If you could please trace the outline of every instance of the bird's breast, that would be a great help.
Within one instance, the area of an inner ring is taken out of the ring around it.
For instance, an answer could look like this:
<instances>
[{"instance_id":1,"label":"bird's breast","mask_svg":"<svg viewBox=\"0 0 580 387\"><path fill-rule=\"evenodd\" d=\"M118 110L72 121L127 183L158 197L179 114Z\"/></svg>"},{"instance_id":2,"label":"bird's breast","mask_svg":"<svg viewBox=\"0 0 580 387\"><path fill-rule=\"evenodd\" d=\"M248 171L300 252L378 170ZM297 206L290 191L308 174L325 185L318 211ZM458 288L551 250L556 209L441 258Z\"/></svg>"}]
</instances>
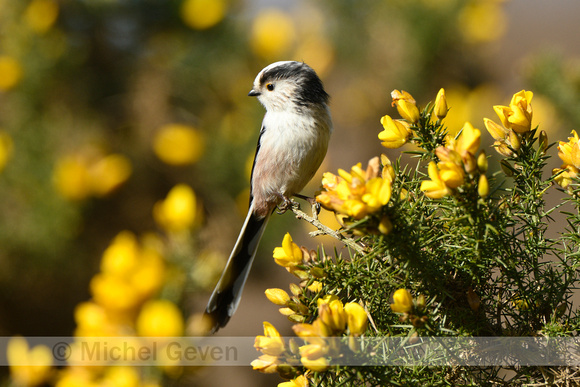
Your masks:
<instances>
[{"instance_id":1,"label":"bird's breast","mask_svg":"<svg viewBox=\"0 0 580 387\"><path fill-rule=\"evenodd\" d=\"M255 203L259 207L261 203L271 211L281 200L281 196L289 197L300 192L312 177L320 165L326 153L331 127L323 120L318 120L310 116L287 113L267 113L263 122L264 131L260 139L260 147L256 157L252 178L252 193Z\"/></svg>"}]
</instances>

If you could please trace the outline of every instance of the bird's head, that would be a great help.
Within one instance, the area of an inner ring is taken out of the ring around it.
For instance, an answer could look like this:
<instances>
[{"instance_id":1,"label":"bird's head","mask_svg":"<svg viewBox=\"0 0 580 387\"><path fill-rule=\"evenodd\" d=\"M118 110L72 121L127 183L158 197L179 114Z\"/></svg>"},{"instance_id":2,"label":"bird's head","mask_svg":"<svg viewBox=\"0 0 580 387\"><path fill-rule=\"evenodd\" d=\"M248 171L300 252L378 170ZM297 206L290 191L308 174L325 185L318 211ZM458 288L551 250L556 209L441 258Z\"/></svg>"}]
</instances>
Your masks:
<instances>
[{"instance_id":1,"label":"bird's head","mask_svg":"<svg viewBox=\"0 0 580 387\"><path fill-rule=\"evenodd\" d=\"M259 101L263 104L267 111L289 111L323 105L327 103L329 96L325 91L321 81L313 69L304 63L293 61L282 61L271 64L263 69L256 77L252 89L248 95L258 97Z\"/></svg>"}]
</instances>

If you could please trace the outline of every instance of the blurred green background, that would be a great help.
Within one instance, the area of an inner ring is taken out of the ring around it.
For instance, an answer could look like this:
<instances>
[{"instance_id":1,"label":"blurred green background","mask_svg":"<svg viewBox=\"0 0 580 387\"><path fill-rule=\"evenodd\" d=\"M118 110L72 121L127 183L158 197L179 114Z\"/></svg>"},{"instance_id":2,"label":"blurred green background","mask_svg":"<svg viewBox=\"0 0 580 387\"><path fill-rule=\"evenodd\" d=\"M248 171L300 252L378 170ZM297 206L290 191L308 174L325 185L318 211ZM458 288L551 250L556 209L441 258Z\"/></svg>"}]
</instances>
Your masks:
<instances>
[{"instance_id":1,"label":"blurred green background","mask_svg":"<svg viewBox=\"0 0 580 387\"><path fill-rule=\"evenodd\" d=\"M446 123L458 130L466 120L483 129L482 117L495 117L491 105L506 104L512 94L524 88L534 92L534 124L547 131L551 141L564 140L572 129L580 129L580 33L577 21L580 5L577 1L511 0L318 1L165 0L0 0L0 281L0 336L71 335L77 326L73 314L78 303L91 299L90 280L99 270L103 252L117 234L126 229L138 235L154 231L163 242L167 257L177 274L166 281L179 278L178 295L170 297L182 307L185 318L202 311L210 291L236 237L246 211L249 173L263 111L256 100L246 97L256 74L266 65L277 60L303 60L318 72L330 94L335 130L322 171L348 167L383 152L396 159L398 153L382 149L377 138L380 116L392 113L390 91L404 88L422 105L433 99L439 88L445 87L451 110ZM273 247L280 244L285 230L308 229L288 215L274 218L260 250L260 258L238 312L222 335L259 335L262 321L282 319L262 295L267 287L286 288L289 278L268 260ZM178 238L153 215L153 207L178 183L188 184L196 192L198 213L194 225ZM236 385L272 385L276 380L242 369ZM304 193L312 195L320 183L318 176ZM220 385L220 375L213 371L213 385ZM201 375L199 385L210 384Z\"/></svg>"}]
</instances>

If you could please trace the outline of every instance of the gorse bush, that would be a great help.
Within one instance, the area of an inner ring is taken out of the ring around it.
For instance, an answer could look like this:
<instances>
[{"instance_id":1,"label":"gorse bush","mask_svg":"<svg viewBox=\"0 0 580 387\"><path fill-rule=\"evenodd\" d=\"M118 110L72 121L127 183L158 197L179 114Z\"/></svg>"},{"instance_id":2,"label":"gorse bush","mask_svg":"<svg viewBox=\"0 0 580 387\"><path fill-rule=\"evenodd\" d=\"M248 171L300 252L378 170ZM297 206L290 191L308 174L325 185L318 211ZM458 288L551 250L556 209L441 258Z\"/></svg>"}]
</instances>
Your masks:
<instances>
[{"instance_id":1,"label":"gorse bush","mask_svg":"<svg viewBox=\"0 0 580 387\"><path fill-rule=\"evenodd\" d=\"M461 128L445 127L448 109L443 88L433 103L420 110L411 95L403 91L392 91L393 103L402 118L382 117L383 130L378 136L386 148L398 148L408 143L413 145L404 152L413 156L392 161L384 155L370 159L365 170L360 163L350 169L324 173L321 192L315 197L325 210L334 212L341 226L339 230L333 230L296 208L296 213L319 228L314 234L329 234L348 246L348 254L330 254L320 247L317 252L298 246L288 233L274 253L275 261L298 278L299 282L290 284L291 295L281 289L267 289L266 295L293 324L292 328L298 338L285 342L271 324L264 322L265 335L256 337L255 347L263 353L252 365L261 372L277 373L289 380L279 386L328 385L482 385L539 383L553 385L568 383L573 380L565 367L534 367L388 366L388 358L381 358L381 340L361 351L361 338L400 337L410 341L429 336L444 337L531 337L576 336L578 327L578 313L571 300L578 278L579 223L578 170L580 163L579 137L574 131L568 142L560 142L557 148L563 166L547 174L543 171L554 144L549 144L546 133L533 125L532 92L522 91L514 95L508 106L493 106L500 122L485 118L484 125L494 141L493 147L501 157L500 166L481 149L482 133L468 122ZM548 208L544 197L547 191L557 189L566 192L564 200L574 207L574 212L556 211L563 203ZM556 240L546 236L548 228L555 212L562 212L568 224ZM348 353L366 366L344 366L338 361ZM336 335L344 345L337 350Z\"/></svg>"}]
</instances>

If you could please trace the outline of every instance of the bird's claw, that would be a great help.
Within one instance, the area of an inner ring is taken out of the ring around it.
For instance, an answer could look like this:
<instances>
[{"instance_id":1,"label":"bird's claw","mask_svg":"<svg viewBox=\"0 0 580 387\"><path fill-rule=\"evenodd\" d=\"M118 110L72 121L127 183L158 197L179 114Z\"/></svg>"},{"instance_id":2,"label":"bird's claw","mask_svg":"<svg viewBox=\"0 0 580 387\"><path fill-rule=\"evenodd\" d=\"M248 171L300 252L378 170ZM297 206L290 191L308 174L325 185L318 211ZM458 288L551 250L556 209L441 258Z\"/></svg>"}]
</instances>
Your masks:
<instances>
[{"instance_id":1,"label":"bird's claw","mask_svg":"<svg viewBox=\"0 0 580 387\"><path fill-rule=\"evenodd\" d=\"M290 199L284 196L282 197L282 201L277 207L277 214L283 214L292 208L296 203L294 202Z\"/></svg>"}]
</instances>

